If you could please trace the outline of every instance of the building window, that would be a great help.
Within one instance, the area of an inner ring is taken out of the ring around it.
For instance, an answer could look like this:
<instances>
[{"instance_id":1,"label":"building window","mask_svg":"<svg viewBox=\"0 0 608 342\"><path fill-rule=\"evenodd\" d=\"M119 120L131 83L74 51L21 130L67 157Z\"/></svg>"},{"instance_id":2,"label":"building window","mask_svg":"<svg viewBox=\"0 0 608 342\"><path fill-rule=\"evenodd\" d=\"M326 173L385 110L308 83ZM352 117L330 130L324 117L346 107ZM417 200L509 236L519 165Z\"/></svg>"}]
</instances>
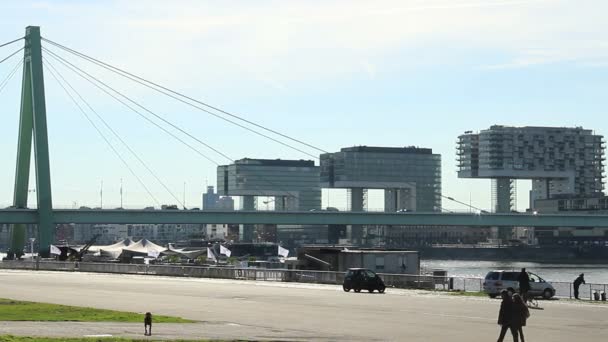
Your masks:
<instances>
[{"instance_id":1,"label":"building window","mask_svg":"<svg viewBox=\"0 0 608 342\"><path fill-rule=\"evenodd\" d=\"M404 255L400 256L399 255L398 261L398 265L401 271L404 272L407 270L407 257Z\"/></svg>"},{"instance_id":2,"label":"building window","mask_svg":"<svg viewBox=\"0 0 608 342\"><path fill-rule=\"evenodd\" d=\"M376 259L376 270L384 270L385 259L384 256L376 256L375 261Z\"/></svg>"}]
</instances>

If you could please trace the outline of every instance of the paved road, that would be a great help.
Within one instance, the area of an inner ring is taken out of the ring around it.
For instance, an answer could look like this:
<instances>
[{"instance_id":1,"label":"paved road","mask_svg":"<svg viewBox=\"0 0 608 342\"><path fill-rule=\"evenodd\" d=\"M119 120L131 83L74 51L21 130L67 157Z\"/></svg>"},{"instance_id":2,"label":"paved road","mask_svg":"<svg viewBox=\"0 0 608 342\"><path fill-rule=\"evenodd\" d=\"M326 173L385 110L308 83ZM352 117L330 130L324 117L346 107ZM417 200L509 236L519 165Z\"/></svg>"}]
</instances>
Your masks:
<instances>
[{"instance_id":1,"label":"paved road","mask_svg":"<svg viewBox=\"0 0 608 342\"><path fill-rule=\"evenodd\" d=\"M195 338L273 340L389 341L495 341L498 331L496 320L499 301L476 297L462 297L433 294L429 292L388 289L386 294L345 293L337 286L253 282L144 276L52 272L36 272L0 270L0 297L92 307L180 316L201 322L190 325L154 325L156 338ZM533 310L526 332L528 341L576 342L605 341L608 335L608 305L583 304L561 301L541 302L545 310ZM0 333L37 335L74 336L109 334L116 336L141 336L141 324L43 323L5 322L0 325Z\"/></svg>"}]
</instances>

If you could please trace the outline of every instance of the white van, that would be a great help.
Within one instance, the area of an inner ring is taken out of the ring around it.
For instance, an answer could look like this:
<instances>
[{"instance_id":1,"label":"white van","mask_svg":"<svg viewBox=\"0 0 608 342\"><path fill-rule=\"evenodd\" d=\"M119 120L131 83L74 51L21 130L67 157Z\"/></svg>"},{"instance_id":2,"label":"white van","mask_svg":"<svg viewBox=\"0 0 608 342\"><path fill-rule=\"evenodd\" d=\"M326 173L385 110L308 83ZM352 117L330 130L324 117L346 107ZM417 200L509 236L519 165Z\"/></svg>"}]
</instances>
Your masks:
<instances>
[{"instance_id":1,"label":"white van","mask_svg":"<svg viewBox=\"0 0 608 342\"><path fill-rule=\"evenodd\" d=\"M519 291L519 283L517 279L521 271L512 271L497 270L491 271L486 275L483 285L484 290L492 299L499 295L502 290L508 290ZM530 285L531 289L528 293L536 297L542 296L543 298L548 299L555 295L555 290L551 283L547 282L539 276L531 272L527 272L530 279Z\"/></svg>"}]
</instances>

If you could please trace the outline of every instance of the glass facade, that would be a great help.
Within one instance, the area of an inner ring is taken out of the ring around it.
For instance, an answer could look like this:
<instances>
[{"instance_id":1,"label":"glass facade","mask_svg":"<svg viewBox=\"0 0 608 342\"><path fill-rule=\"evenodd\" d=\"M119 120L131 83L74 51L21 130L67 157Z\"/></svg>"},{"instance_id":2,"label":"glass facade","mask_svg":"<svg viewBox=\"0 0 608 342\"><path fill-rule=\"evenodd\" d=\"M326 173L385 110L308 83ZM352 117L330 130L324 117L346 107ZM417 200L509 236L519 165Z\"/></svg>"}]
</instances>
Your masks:
<instances>
[{"instance_id":1,"label":"glass facade","mask_svg":"<svg viewBox=\"0 0 608 342\"><path fill-rule=\"evenodd\" d=\"M319 167L314 165L314 161L298 160L287 160L241 159L230 165L218 166L217 173L218 194L230 196L275 196L274 208L278 210L293 210L306 211L312 209L321 209L321 189L319 183Z\"/></svg>"},{"instance_id":2,"label":"glass facade","mask_svg":"<svg viewBox=\"0 0 608 342\"><path fill-rule=\"evenodd\" d=\"M321 170L321 186L329 188L342 188L353 189L357 188L390 190L394 193L400 193L407 194L414 203L410 208L419 211L441 211L441 155L433 154L431 149L411 147L400 148L359 146L359 147L344 148L339 152L322 154L320 158ZM407 200L396 199L397 202L407 202ZM387 197L391 191L385 191ZM397 207L391 209L399 209L399 204Z\"/></svg>"}]
</instances>

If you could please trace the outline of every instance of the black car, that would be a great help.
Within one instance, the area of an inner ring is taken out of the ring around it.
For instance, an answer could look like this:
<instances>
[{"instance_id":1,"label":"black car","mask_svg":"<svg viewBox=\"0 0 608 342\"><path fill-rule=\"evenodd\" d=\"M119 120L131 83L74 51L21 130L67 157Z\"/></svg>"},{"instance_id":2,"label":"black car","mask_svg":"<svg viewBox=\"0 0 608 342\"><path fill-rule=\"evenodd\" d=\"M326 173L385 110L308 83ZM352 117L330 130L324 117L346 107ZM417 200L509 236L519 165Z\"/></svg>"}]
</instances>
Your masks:
<instances>
[{"instance_id":1,"label":"black car","mask_svg":"<svg viewBox=\"0 0 608 342\"><path fill-rule=\"evenodd\" d=\"M359 292L363 289L368 290L370 293L377 289L379 293L384 293L386 287L383 281L377 274L370 270L362 268L349 268L344 278L343 287L344 292L349 292L352 288L355 292Z\"/></svg>"}]
</instances>

